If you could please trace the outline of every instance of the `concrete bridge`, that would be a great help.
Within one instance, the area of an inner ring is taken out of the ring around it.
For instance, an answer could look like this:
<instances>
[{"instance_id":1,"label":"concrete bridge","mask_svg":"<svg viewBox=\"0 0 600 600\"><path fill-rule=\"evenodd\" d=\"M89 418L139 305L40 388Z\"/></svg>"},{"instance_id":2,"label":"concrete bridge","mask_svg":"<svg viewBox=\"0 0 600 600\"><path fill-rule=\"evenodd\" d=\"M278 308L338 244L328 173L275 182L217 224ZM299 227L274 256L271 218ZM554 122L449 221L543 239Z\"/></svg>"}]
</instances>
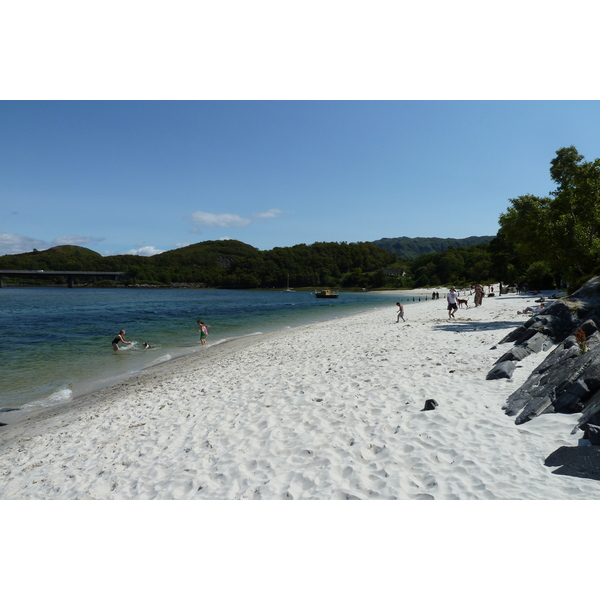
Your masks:
<instances>
[{"instance_id":1,"label":"concrete bridge","mask_svg":"<svg viewBox=\"0 0 600 600\"><path fill-rule=\"evenodd\" d=\"M52 277L63 276L67 278L68 287L72 288L75 279L84 278L98 279L97 278L118 280L121 277L125 276L124 272L83 271L60 271L38 270L6 270L0 269L0 288L4 287L3 277L24 277L28 278L37 277Z\"/></svg>"}]
</instances>

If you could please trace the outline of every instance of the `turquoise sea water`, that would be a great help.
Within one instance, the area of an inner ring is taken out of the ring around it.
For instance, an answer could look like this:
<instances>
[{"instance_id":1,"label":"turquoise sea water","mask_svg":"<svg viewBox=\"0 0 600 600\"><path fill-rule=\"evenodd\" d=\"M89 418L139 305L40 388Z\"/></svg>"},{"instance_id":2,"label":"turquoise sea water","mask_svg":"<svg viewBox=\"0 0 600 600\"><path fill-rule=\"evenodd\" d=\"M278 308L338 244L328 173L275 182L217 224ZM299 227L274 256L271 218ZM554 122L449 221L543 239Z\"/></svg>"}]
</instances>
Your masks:
<instances>
[{"instance_id":1,"label":"turquoise sea water","mask_svg":"<svg viewBox=\"0 0 600 600\"><path fill-rule=\"evenodd\" d=\"M146 368L192 352L210 351L210 346L237 338L330 319L349 314L386 306L390 308L390 318L395 314L395 302L425 301L425 297L368 293L340 293L339 299L318 299L310 292L159 289L1 288L0 296L0 408L31 408L54 405L105 386ZM111 342L120 329L126 329L125 339L135 343L118 352L113 351ZM196 322L199 318L210 326L207 346L201 347ZM156 348L143 350L144 341Z\"/></svg>"}]
</instances>

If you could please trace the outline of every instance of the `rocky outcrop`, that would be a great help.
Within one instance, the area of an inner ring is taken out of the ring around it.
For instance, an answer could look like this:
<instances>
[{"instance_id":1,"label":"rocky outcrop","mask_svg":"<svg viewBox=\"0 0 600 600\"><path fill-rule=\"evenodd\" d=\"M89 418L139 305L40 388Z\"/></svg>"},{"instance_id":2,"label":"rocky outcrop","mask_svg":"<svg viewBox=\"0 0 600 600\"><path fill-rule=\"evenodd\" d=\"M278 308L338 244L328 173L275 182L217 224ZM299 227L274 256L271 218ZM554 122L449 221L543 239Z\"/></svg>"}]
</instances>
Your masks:
<instances>
[{"instance_id":1,"label":"rocky outcrop","mask_svg":"<svg viewBox=\"0 0 600 600\"><path fill-rule=\"evenodd\" d=\"M573 295L557 301L506 336L500 343L512 342L514 346L501 357L486 378L510 377L517 363L534 352L547 349L552 345L557 345L533 371L525 383L508 398L503 408L508 416L516 416L516 424L522 424L541 414L552 412L572 413L581 412L581 417L575 430L582 429L592 445L600 442L600 277L592 279Z\"/></svg>"}]
</instances>

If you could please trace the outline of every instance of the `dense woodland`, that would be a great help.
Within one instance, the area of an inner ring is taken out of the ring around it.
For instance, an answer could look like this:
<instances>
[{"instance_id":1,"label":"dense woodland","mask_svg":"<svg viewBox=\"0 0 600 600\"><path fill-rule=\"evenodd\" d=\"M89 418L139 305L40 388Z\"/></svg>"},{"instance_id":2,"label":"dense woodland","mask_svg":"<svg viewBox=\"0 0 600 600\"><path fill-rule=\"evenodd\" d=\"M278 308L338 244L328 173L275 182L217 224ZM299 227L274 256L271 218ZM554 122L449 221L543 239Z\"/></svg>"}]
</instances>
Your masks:
<instances>
[{"instance_id":1,"label":"dense woodland","mask_svg":"<svg viewBox=\"0 0 600 600\"><path fill-rule=\"evenodd\" d=\"M496 238L491 243L468 247L452 248L444 252L423 255L413 260L399 260L396 255L371 243L319 243L260 251L246 244L234 240L204 242L150 257L123 255L104 257L91 250L74 246L58 246L48 250L0 257L0 268L13 270L76 271L120 271L126 274L124 284L171 285L175 283L199 284L209 287L236 288L282 288L288 285L295 288L410 288L419 286L434 286L446 284L465 285L475 281L497 281L507 274L505 263L510 251ZM5 279L6 284L22 282L36 285L63 284L67 281L60 276L50 280L19 278ZM94 285L115 285L113 281L99 281ZM508 274L515 274L509 268Z\"/></svg>"},{"instance_id":2,"label":"dense woodland","mask_svg":"<svg viewBox=\"0 0 600 600\"><path fill-rule=\"evenodd\" d=\"M126 275L126 284L170 285L177 283L227 288L283 288L289 285L295 288L394 288L403 289L444 285L465 286L477 283L528 283L530 288L568 287L573 290L590 277L600 273L600 159L588 162L572 147L559 149L550 163L550 175L558 188L547 197L541 198L526 194L510 201L509 209L499 217L500 229L494 238L467 238L460 240L433 238L385 238L376 242L343 243L323 242L262 251L236 240L203 242L150 257L123 255L105 257L89 249L73 246L58 246L47 250L0 257L0 269L77 271L123 271ZM44 284L41 280L5 279L5 284L18 283ZM435 253L427 250L445 243L447 249ZM65 280L59 277L49 283L64 284ZM100 282L95 285L115 285L111 282Z\"/></svg>"},{"instance_id":3,"label":"dense woodland","mask_svg":"<svg viewBox=\"0 0 600 600\"><path fill-rule=\"evenodd\" d=\"M395 253L399 259L414 259L424 254L430 254L443 252L451 248L460 248L489 243L495 236L473 236L461 239L451 238L423 237L411 238L404 236L395 238L383 238L372 242L374 244L387 250L391 253Z\"/></svg>"}]
</instances>

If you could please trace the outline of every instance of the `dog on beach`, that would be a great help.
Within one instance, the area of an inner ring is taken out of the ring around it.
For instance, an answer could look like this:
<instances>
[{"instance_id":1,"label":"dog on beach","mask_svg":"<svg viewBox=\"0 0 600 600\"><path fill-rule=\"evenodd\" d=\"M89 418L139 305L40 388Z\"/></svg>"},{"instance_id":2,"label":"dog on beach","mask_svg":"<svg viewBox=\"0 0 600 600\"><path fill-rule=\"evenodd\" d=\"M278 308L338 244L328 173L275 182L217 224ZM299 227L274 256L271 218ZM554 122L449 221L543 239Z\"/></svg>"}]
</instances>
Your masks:
<instances>
[{"instance_id":1,"label":"dog on beach","mask_svg":"<svg viewBox=\"0 0 600 600\"><path fill-rule=\"evenodd\" d=\"M457 298L458 307L460 308L464 305L465 308L468 308L468 297L467 299L463 299Z\"/></svg>"}]
</instances>

